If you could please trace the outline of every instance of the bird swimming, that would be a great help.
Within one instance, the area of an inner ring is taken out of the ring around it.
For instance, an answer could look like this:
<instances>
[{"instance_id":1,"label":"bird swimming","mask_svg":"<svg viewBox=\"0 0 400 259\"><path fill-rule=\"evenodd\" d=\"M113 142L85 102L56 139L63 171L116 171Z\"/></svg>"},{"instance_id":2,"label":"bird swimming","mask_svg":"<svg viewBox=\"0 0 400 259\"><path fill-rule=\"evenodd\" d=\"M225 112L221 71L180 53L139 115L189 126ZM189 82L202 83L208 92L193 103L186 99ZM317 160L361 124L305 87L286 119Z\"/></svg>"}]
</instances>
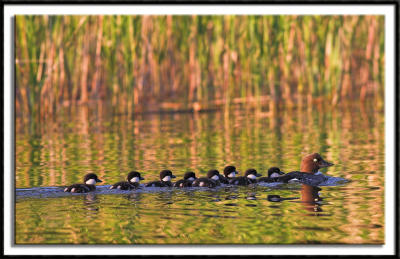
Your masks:
<instances>
[{"instance_id":1,"label":"bird swimming","mask_svg":"<svg viewBox=\"0 0 400 259\"><path fill-rule=\"evenodd\" d=\"M184 174L184 178L180 180L179 180L172 185L175 187L191 187L194 180L198 179L197 178L194 172L190 171Z\"/></svg>"},{"instance_id":2,"label":"bird swimming","mask_svg":"<svg viewBox=\"0 0 400 259\"><path fill-rule=\"evenodd\" d=\"M128 175L127 177L127 181L124 181L118 182L111 186L110 189L116 189L125 190L129 190L138 188L140 184L139 185L140 180L144 180L144 179L139 172L135 171L131 171Z\"/></svg>"},{"instance_id":3,"label":"bird swimming","mask_svg":"<svg viewBox=\"0 0 400 259\"><path fill-rule=\"evenodd\" d=\"M99 179L98 179L97 175L93 173L89 173L84 176L83 184L74 184L69 186L64 189L64 192L80 193L84 193L88 192L93 191L96 189L95 184L98 182L103 182Z\"/></svg>"},{"instance_id":4,"label":"bird swimming","mask_svg":"<svg viewBox=\"0 0 400 259\"><path fill-rule=\"evenodd\" d=\"M162 170L160 173L160 181L153 181L146 184L145 187L172 187L171 179L174 178L176 178L176 176L172 174L173 173L169 170Z\"/></svg>"},{"instance_id":5,"label":"bird swimming","mask_svg":"<svg viewBox=\"0 0 400 259\"><path fill-rule=\"evenodd\" d=\"M235 185L247 185L257 183L257 177L260 177L261 175L260 173L259 175L255 169L247 169L244 176L237 177L230 179L229 183Z\"/></svg>"},{"instance_id":6,"label":"bird swimming","mask_svg":"<svg viewBox=\"0 0 400 259\"><path fill-rule=\"evenodd\" d=\"M219 180L220 179L220 175L218 170L212 169L207 172L207 177L202 177L197 179L193 181L192 186L195 187L207 187L212 188L218 186L222 185L221 184Z\"/></svg>"}]
</instances>

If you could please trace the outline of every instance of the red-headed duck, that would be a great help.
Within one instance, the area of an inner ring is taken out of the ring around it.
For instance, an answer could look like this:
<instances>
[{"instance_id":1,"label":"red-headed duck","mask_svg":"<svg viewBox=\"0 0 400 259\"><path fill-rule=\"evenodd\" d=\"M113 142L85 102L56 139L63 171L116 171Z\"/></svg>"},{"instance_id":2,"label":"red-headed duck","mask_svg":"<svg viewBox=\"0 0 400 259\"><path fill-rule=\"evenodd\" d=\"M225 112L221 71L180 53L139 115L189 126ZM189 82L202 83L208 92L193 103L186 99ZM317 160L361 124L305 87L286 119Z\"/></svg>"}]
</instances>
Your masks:
<instances>
[{"instance_id":1,"label":"red-headed duck","mask_svg":"<svg viewBox=\"0 0 400 259\"><path fill-rule=\"evenodd\" d=\"M307 155L302 159L300 171L306 173L314 174L317 173L320 168L330 167L331 166L335 164L326 161L322 158L320 154L316 153L314 153L312 154Z\"/></svg>"}]
</instances>

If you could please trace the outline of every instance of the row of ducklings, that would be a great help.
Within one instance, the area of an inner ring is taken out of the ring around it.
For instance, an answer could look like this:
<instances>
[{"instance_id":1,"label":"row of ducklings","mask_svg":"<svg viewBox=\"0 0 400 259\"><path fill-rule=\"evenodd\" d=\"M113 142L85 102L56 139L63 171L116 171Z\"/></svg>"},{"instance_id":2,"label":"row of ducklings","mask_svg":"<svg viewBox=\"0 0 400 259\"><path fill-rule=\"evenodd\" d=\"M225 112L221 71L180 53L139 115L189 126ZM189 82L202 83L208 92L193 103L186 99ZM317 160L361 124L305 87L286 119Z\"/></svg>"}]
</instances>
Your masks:
<instances>
[{"instance_id":1,"label":"row of ducklings","mask_svg":"<svg viewBox=\"0 0 400 259\"><path fill-rule=\"evenodd\" d=\"M160 172L160 181L155 181L145 184L145 187L207 187L212 188L218 186L222 184L239 185L246 185L253 184L259 182L273 182L277 180L277 177L284 174L279 168L275 167L269 169L267 177L256 178L262 176L254 169L249 169L246 171L244 176L237 176L238 172L234 166L226 166L224 169L223 175L220 174L218 170L213 169L208 171L205 177L197 178L195 173L190 171L185 173L183 179L179 180L174 183L171 182L171 178L175 178L175 177L170 170L164 170ZM121 185L121 183L117 183L110 188L119 188ZM129 179L130 176L128 174L128 183L134 178ZM129 173L133 175L138 172Z\"/></svg>"},{"instance_id":2,"label":"row of ducklings","mask_svg":"<svg viewBox=\"0 0 400 259\"><path fill-rule=\"evenodd\" d=\"M194 172L186 172L183 178L174 183L170 182L172 178L176 178L170 170L162 170L160 173L160 180L147 183L143 186L148 187L207 187L212 188L222 184L239 185L246 185L264 182L268 183L275 182L281 182L286 183L294 179L304 179L309 181L313 181L313 175L321 168L332 166L333 164L325 161L317 152L306 156L302 159L300 171L295 171L285 174L277 167L272 167L268 170L268 174L265 178L260 176L255 169L248 169L243 176L237 176L238 173L235 167L231 165L224 168L223 175L220 175L219 171L214 169L208 171L206 177L197 178ZM96 189L95 184L102 181L98 178L96 174L90 173L84 176L84 184L74 184L65 188L63 192L72 192L79 193L92 191ZM141 172L133 171L127 175L127 181L118 182L111 186L110 189L131 190L139 187L140 180L144 180L140 173Z\"/></svg>"},{"instance_id":3,"label":"row of ducklings","mask_svg":"<svg viewBox=\"0 0 400 259\"><path fill-rule=\"evenodd\" d=\"M218 170L213 169L208 171L205 177L198 178L194 172L190 171L185 173L183 178L173 183L171 180L177 177L169 170L162 170L159 175L160 180L149 182L144 185L146 187L177 187L181 188L186 187L204 187L213 188L222 184L239 185L245 185L254 184L258 182L280 182L278 181L286 182L290 180L289 178L280 177L285 174L277 167L273 167L268 170L268 176L264 177L260 177L261 175L254 169L249 169L246 171L244 176L237 176L238 172L234 166L226 166L224 169L224 175L221 175ZM63 192L69 192L80 193L89 192L95 190L95 183L102 182L95 173L90 173L84 176L84 184L74 184L65 188ZM110 189L130 190L138 188L140 185L140 181L145 179L141 175L141 173L136 171L131 171L128 175L125 181L118 182L112 185Z\"/></svg>"}]
</instances>

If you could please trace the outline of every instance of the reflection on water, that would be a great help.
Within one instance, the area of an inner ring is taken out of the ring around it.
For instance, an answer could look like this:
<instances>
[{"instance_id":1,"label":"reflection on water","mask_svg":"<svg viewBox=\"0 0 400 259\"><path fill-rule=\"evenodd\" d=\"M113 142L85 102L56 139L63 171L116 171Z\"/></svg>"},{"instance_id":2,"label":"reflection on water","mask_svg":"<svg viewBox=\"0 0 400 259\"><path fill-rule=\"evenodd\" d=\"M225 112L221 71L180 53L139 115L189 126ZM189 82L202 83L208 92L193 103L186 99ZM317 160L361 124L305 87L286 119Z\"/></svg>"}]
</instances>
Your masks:
<instances>
[{"instance_id":1,"label":"reflection on water","mask_svg":"<svg viewBox=\"0 0 400 259\"><path fill-rule=\"evenodd\" d=\"M320 152L326 160L336 164L327 171L323 170L323 174L353 180L346 185L313 187L297 184L234 187L200 190L174 189L165 191L98 193L61 195L56 197L27 197L16 200L16 244L47 243L153 243L255 244L300 243L357 243L380 244L384 242L383 200L384 186L384 123L383 112L368 107L304 109L279 111L272 116L263 109L237 109L226 113L217 111L206 113L154 114L132 117L112 114L109 110L94 106L69 111L42 125L26 125L17 119L16 128L16 188L61 186L81 181L82 176L88 172L94 172L108 185L124 179L130 170L142 171L146 182L156 180L161 169L168 168L179 178L183 177L184 172L190 170L201 176L211 168L222 169L225 165L234 164L242 175L247 168L254 168L265 176L269 167L278 166L284 171L299 170L302 155L313 152Z\"/></svg>"},{"instance_id":2,"label":"reflection on water","mask_svg":"<svg viewBox=\"0 0 400 259\"><path fill-rule=\"evenodd\" d=\"M318 187L314 186L310 186L305 184L302 184L301 193L301 200L303 203L306 210L317 212L322 212L322 205L321 203L322 199L319 195L319 191L323 190L322 189Z\"/></svg>"}]
</instances>

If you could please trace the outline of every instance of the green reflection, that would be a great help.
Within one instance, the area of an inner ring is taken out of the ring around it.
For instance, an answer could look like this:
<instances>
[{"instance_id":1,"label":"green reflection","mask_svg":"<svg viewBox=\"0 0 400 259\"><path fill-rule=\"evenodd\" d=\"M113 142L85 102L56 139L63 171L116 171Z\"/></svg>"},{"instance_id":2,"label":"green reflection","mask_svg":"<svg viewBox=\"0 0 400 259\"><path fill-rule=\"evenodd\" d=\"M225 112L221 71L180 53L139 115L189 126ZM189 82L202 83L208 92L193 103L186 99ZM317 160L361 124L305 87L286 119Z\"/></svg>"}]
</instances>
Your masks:
<instances>
[{"instance_id":1,"label":"green reflection","mask_svg":"<svg viewBox=\"0 0 400 259\"><path fill-rule=\"evenodd\" d=\"M80 181L85 172L96 172L105 184L112 184L125 178L130 170L142 171L146 182L157 179L160 169L169 168L179 179L187 169L203 176L208 169L215 168L221 171L226 164L234 164L242 174L248 168L254 168L264 175L270 166L278 166L284 171L298 170L302 155L315 151L320 152L327 160L336 163L325 174L352 179L350 183L343 186L321 187L318 196L321 200L315 201L314 192L298 185L291 189L265 187L224 188L211 191L197 191L175 190L168 192L137 193L106 195L76 195L58 198L31 198L16 200L16 244L56 243L105 244L245 244L345 243L384 244L384 126L383 113L369 107L334 110L324 108L312 110L303 109L279 111L273 116L267 116L254 110L230 110L228 115L224 112L168 114L151 114L130 118L107 111L98 112L97 107L88 106L84 117L66 113L55 121L41 127L41 133L33 137L17 126L16 145L16 188L60 186ZM283 198L292 198L279 202L272 202L267 199L270 194L279 195Z\"/></svg>"}]
</instances>

